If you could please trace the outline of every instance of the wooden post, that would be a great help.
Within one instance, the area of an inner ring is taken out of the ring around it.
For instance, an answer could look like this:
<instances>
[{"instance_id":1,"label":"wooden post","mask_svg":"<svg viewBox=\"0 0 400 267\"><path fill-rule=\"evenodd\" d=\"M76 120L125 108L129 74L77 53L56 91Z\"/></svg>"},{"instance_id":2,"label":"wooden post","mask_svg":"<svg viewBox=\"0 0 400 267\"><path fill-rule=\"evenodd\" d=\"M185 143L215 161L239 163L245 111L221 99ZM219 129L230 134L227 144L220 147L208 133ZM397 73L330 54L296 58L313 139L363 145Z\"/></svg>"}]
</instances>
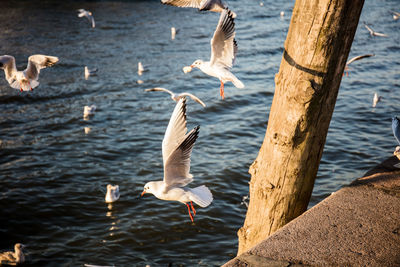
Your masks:
<instances>
[{"instance_id":1,"label":"wooden post","mask_svg":"<svg viewBox=\"0 0 400 267\"><path fill-rule=\"evenodd\" d=\"M304 212L309 202L335 104L345 65L358 23L364 0L296 0L279 71L275 78L276 87L265 137L257 158L251 166L249 171L252 176L250 184L250 201L244 225L238 232L239 240L239 246L238 255L252 247Z\"/></svg>"}]
</instances>

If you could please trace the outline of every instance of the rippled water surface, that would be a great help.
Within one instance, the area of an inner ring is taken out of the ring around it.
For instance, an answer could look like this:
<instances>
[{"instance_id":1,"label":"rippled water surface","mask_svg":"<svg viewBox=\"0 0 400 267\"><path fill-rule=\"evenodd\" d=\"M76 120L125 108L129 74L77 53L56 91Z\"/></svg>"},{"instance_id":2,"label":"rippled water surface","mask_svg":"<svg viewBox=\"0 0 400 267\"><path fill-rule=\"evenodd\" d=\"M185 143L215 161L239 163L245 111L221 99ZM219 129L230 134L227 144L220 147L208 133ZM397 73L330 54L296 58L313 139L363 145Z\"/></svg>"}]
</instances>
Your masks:
<instances>
[{"instance_id":1,"label":"rippled water surface","mask_svg":"<svg viewBox=\"0 0 400 267\"><path fill-rule=\"evenodd\" d=\"M198 58L209 59L209 42L219 18L218 14L165 6L155 1L0 1L0 54L15 55L18 68L25 68L28 56L39 53L60 57L60 63L41 72L40 85L34 92L20 92L9 87L0 73L0 249L11 248L17 241L28 245L28 266L82 266L86 263L121 266L165 266L171 262L175 266L217 266L235 256L237 247L237 231L243 223L247 207L241 204L242 197L248 194L249 166L256 157L264 135L274 91L274 76L278 71L294 1L264 1L264 6L260 6L260 1L229 1L230 7L237 13L236 34L239 50L233 71L246 85L245 89L236 89L229 83L225 86L226 101L219 99L219 81L196 70L186 75L181 69ZM366 1L351 51L350 57L373 52L375 56L352 64L349 76L343 78L310 206L314 205L391 154L396 144L391 131L391 116L400 114L400 20L395 22L388 11L400 11L398 1ZM191 171L195 177L194 187L205 183L214 194L214 202L207 208L198 208L195 223L191 223L185 206L180 203L161 201L150 195L141 200L137 199L147 181L161 179L163 174L161 150L161 142L175 103L164 93L145 93L144 88L162 86L179 92L188 91L197 94L208 106L204 109L196 103L188 100L188 129L200 124L200 135L193 152ZM103 203L107 183L120 184L121 199L112 205ZM91 10L96 18L96 29L91 29L87 20L77 18L76 11L79 7ZM89 120L83 120L83 106L97 104L97 113ZM377 31L387 33L389 38L371 37L363 25L363 20ZM98 75L85 81L83 74L84 65L99 68ZM371 107L374 91L384 97L375 109ZM137 65L140 60L147 70L141 77L137 73ZM175 40L169 39L172 25L180 30ZM85 135L84 127L91 127L91 132ZM286 12L284 17L278 16L281 11Z\"/></svg>"}]
</instances>

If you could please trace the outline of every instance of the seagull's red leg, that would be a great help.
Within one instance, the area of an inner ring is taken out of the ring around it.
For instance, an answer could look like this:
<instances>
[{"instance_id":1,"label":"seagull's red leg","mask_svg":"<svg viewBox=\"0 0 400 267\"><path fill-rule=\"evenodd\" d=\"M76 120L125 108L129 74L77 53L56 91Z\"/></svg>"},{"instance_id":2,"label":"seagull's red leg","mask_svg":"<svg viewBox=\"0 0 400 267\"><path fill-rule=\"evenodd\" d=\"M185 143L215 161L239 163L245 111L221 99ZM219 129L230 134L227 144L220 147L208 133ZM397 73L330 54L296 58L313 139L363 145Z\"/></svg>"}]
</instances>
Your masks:
<instances>
[{"instance_id":1,"label":"seagull's red leg","mask_svg":"<svg viewBox=\"0 0 400 267\"><path fill-rule=\"evenodd\" d=\"M193 205L192 201L190 201L191 206L193 213L194 217L196 215L196 211Z\"/></svg>"},{"instance_id":2,"label":"seagull's red leg","mask_svg":"<svg viewBox=\"0 0 400 267\"><path fill-rule=\"evenodd\" d=\"M224 84L221 80L220 83L221 81L220 90L220 95L223 100L224 98Z\"/></svg>"},{"instance_id":3,"label":"seagull's red leg","mask_svg":"<svg viewBox=\"0 0 400 267\"><path fill-rule=\"evenodd\" d=\"M188 211L190 217L192 222L194 222L190 209L189 205L187 204L189 203L184 203L187 205Z\"/></svg>"},{"instance_id":4,"label":"seagull's red leg","mask_svg":"<svg viewBox=\"0 0 400 267\"><path fill-rule=\"evenodd\" d=\"M23 92L22 86L20 89L20 92Z\"/></svg>"}]
</instances>

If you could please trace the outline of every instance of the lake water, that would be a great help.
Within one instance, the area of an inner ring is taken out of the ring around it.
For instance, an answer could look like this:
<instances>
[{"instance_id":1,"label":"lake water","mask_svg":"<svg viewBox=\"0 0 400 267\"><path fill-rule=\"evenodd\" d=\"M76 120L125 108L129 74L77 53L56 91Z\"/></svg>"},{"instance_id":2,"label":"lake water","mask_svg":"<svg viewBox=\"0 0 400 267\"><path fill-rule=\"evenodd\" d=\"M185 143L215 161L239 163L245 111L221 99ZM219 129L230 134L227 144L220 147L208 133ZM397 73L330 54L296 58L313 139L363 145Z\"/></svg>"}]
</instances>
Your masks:
<instances>
[{"instance_id":1,"label":"lake water","mask_svg":"<svg viewBox=\"0 0 400 267\"><path fill-rule=\"evenodd\" d=\"M235 256L237 249L237 231L244 222L246 207L241 204L242 197L248 194L249 166L256 157L264 136L274 91L274 76L278 71L294 1L264 1L264 6L260 6L260 1L229 1L229 6L237 13L236 34L239 50L233 72L247 87L239 90L229 83L225 87L225 101L219 98L219 81L196 70L184 75L181 68L200 58L208 60L210 52L209 42L219 18L218 14L166 6L155 1L0 1L0 54L15 55L18 68L25 68L29 55L40 53L60 57L58 64L41 72L40 85L32 92L20 92L9 87L0 72L0 250L11 248L17 241L27 245L28 261L26 266L80 266L92 264L123 266L165 266L171 263L175 266L218 266ZM372 52L376 56L352 63L350 75L343 78L310 205L314 205L391 155L396 145L391 129L391 116L400 115L400 20L394 21L389 10L400 11L399 1L366 1L351 51L350 57ZM178 92L193 92L208 105L205 109L193 101L188 101L188 129L201 125L200 134L193 151L191 171L195 178L192 187L207 184L214 196L214 202L207 208L198 208L194 223L190 222L186 207L180 203L161 201L150 195L137 199L147 181L161 179L163 174L161 144L174 104L168 95L159 92L147 93L143 89L160 85ZM112 205L103 203L107 183L120 184L121 199ZM92 29L86 19L76 17L79 7L92 11L96 20L96 28ZM363 25L363 20L376 30L388 34L389 38L371 37ZM96 114L88 120L83 119L83 106L97 104ZM84 65L99 69L98 75L85 80L83 74ZM371 108L374 91L384 98L375 108ZM147 70L140 77L137 73L137 65L140 60ZM179 29L176 39L171 41L170 27ZM91 132L85 135L84 127L91 127Z\"/></svg>"}]
</instances>

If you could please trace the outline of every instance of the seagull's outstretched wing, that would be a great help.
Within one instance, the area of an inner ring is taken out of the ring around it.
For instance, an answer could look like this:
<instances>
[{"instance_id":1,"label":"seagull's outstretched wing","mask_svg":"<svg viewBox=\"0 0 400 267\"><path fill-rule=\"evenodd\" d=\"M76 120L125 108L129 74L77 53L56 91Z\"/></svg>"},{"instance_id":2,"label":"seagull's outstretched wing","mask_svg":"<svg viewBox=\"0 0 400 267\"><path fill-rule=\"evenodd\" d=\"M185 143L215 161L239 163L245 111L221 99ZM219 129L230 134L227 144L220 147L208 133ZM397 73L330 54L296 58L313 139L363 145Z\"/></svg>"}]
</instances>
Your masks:
<instances>
[{"instance_id":1,"label":"seagull's outstretched wing","mask_svg":"<svg viewBox=\"0 0 400 267\"><path fill-rule=\"evenodd\" d=\"M346 62L346 65L348 65L355 61L365 58L375 56L374 54L367 54L358 56L352 58Z\"/></svg>"},{"instance_id":2,"label":"seagull's outstretched wing","mask_svg":"<svg viewBox=\"0 0 400 267\"><path fill-rule=\"evenodd\" d=\"M235 39L235 26L234 19L230 10L225 8L221 13L219 21L215 31L213 37L210 42L211 44L211 53L210 64L212 65L217 64L227 68L231 68L234 62L237 50L237 45Z\"/></svg>"},{"instance_id":3,"label":"seagull's outstretched wing","mask_svg":"<svg viewBox=\"0 0 400 267\"><path fill-rule=\"evenodd\" d=\"M396 117L393 117L392 120L392 127L393 133L399 145L400 145L400 119Z\"/></svg>"},{"instance_id":4,"label":"seagull's outstretched wing","mask_svg":"<svg viewBox=\"0 0 400 267\"><path fill-rule=\"evenodd\" d=\"M4 69L6 79L10 85L11 84L15 81L15 75L14 75L17 71L16 67L15 58L12 56L6 55L2 55L4 56L0 56L0 68Z\"/></svg>"},{"instance_id":5,"label":"seagull's outstretched wing","mask_svg":"<svg viewBox=\"0 0 400 267\"><path fill-rule=\"evenodd\" d=\"M225 9L225 5L223 4L221 0L162 0L160 1L164 4L180 7L186 7L197 8L202 11L206 11L221 12Z\"/></svg>"},{"instance_id":6,"label":"seagull's outstretched wing","mask_svg":"<svg viewBox=\"0 0 400 267\"><path fill-rule=\"evenodd\" d=\"M171 117L164 137L162 146L164 169L164 182L168 188L175 185L183 186L191 182L193 176L189 173L190 169L190 157L192 149L198 135L199 127L197 127L187 134L186 119L186 98L181 98L177 103Z\"/></svg>"},{"instance_id":7,"label":"seagull's outstretched wing","mask_svg":"<svg viewBox=\"0 0 400 267\"><path fill-rule=\"evenodd\" d=\"M186 136L183 142L174 150L165 163L164 168L164 182L168 187L175 186L185 186L193 180L193 175L190 174L190 159L192 150L199 133L200 126L197 126L189 132Z\"/></svg>"},{"instance_id":8,"label":"seagull's outstretched wing","mask_svg":"<svg viewBox=\"0 0 400 267\"><path fill-rule=\"evenodd\" d=\"M204 107L206 107L205 103L199 99L199 98L194 95L190 93L189 93L186 92L182 93L178 96L182 97L180 96L184 97L188 96L193 100L200 104Z\"/></svg>"},{"instance_id":9,"label":"seagull's outstretched wing","mask_svg":"<svg viewBox=\"0 0 400 267\"><path fill-rule=\"evenodd\" d=\"M374 33L374 32L369 26L364 23L365 28L369 31L372 36Z\"/></svg>"},{"instance_id":10,"label":"seagull's outstretched wing","mask_svg":"<svg viewBox=\"0 0 400 267\"><path fill-rule=\"evenodd\" d=\"M170 94L172 96L175 94L169 90L165 88L158 87L154 87L156 88L145 89L146 92L155 91L161 91L166 92Z\"/></svg>"},{"instance_id":11,"label":"seagull's outstretched wing","mask_svg":"<svg viewBox=\"0 0 400 267\"><path fill-rule=\"evenodd\" d=\"M39 76L40 70L44 68L53 66L53 65L59 61L58 57L49 56L37 54L38 55L33 55L28 58L28 65L25 71L26 74L29 79L34 80L38 80Z\"/></svg>"}]
</instances>

